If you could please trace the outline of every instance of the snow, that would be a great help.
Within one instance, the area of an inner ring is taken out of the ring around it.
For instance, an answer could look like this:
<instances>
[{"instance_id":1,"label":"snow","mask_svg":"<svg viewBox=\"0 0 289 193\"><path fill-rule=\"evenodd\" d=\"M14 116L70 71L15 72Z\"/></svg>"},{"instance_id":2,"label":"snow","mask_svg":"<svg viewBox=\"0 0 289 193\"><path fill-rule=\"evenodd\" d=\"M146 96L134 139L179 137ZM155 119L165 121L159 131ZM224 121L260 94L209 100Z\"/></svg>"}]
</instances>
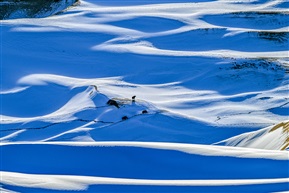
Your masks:
<instances>
[{"instance_id":1,"label":"snow","mask_svg":"<svg viewBox=\"0 0 289 193\"><path fill-rule=\"evenodd\" d=\"M260 130L252 132L242 134L220 142L218 143L223 143L230 146L250 147L253 148L269 149L282 150L288 148L288 129L289 123L288 121L286 122L282 122L278 124L273 127L271 126L267 128Z\"/></svg>"},{"instance_id":2,"label":"snow","mask_svg":"<svg viewBox=\"0 0 289 193\"><path fill-rule=\"evenodd\" d=\"M5 172L2 172L1 174L3 178L2 179L5 184L29 187L49 189L64 190L82 190L87 189L88 185L103 184L107 184L134 185L149 185L158 186L162 185L177 186L218 186L241 185L248 185L261 184L268 183L266 184L277 183L287 183L289 179L270 179L254 180L250 179L246 180L153 180L131 179L109 178L94 177L78 176L69 176L61 175L57 176L53 175L37 175Z\"/></svg>"},{"instance_id":3,"label":"snow","mask_svg":"<svg viewBox=\"0 0 289 193\"><path fill-rule=\"evenodd\" d=\"M86 0L60 13L44 18L24 18L1 20L1 90L0 137L1 147L0 192L208 192L285 192L289 190L288 117L289 113L288 80L288 13L286 0L198 0L194 1L182 0L106 1ZM111 99L115 100L120 108L106 103ZM131 96L136 96L135 102Z\"/></svg>"},{"instance_id":4,"label":"snow","mask_svg":"<svg viewBox=\"0 0 289 193\"><path fill-rule=\"evenodd\" d=\"M97 184L126 185L180 186L188 187L202 187L203 190L208 190L208 186L215 186L260 185L265 187L271 184L276 184L277 188L280 184L288 184L287 171L283 169L288 165L288 152L284 151L254 150L256 149L202 145L167 143L137 142L29 142L29 143L20 142L16 143L8 143L2 144L1 151L6 156L2 158L2 167L4 171L1 174L3 187L28 187L57 190L81 190ZM14 159L15 153L20 161ZM32 147L34 151L29 151Z\"/></svg>"}]
</instances>

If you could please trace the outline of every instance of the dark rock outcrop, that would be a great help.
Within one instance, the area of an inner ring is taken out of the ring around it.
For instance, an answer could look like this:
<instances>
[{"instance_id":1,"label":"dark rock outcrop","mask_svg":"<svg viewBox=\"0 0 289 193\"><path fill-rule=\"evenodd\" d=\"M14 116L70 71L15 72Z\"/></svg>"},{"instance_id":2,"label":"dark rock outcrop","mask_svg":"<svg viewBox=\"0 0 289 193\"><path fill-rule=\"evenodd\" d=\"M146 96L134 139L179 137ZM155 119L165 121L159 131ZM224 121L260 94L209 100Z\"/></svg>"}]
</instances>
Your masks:
<instances>
[{"instance_id":1,"label":"dark rock outcrop","mask_svg":"<svg viewBox=\"0 0 289 193\"><path fill-rule=\"evenodd\" d=\"M115 100L111 99L107 101L108 106L109 105L112 105L118 108L119 108L119 106L117 102Z\"/></svg>"}]
</instances>

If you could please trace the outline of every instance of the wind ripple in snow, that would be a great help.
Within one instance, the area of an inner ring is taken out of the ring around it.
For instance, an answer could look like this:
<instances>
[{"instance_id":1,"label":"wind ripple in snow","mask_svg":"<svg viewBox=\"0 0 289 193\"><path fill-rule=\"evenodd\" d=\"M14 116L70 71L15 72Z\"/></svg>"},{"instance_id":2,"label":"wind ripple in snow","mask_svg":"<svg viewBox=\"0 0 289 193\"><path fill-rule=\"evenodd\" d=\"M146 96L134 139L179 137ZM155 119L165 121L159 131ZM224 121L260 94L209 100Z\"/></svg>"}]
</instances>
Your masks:
<instances>
[{"instance_id":1,"label":"wind ripple in snow","mask_svg":"<svg viewBox=\"0 0 289 193\"><path fill-rule=\"evenodd\" d=\"M238 1L218 0L200 0L192 2L171 0L121 1L123 2L85 0L79 5L59 14L47 18L6 20L1 22L2 44L1 57L1 127L0 131L1 153L6 156L1 157L1 192L53 192L58 191L113 192L215 192L279 192L288 190L288 123L289 106L288 87L288 13L286 0L242 0ZM119 108L107 104L108 99L113 99L118 103ZM136 102L130 98L136 94Z\"/></svg>"}]
</instances>

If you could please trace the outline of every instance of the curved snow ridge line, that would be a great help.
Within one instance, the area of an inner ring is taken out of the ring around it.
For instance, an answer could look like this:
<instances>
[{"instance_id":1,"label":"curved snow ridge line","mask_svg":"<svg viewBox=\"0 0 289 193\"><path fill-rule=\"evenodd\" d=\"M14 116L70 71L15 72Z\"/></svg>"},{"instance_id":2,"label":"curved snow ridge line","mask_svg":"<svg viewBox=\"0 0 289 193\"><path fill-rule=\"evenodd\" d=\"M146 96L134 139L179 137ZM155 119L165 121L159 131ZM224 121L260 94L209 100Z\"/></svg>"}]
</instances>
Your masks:
<instances>
[{"instance_id":1,"label":"curved snow ridge line","mask_svg":"<svg viewBox=\"0 0 289 193\"><path fill-rule=\"evenodd\" d=\"M5 189L1 187L0 188L0 192L3 193L20 193L18 192L17 192L10 190Z\"/></svg>"},{"instance_id":2,"label":"curved snow ridge line","mask_svg":"<svg viewBox=\"0 0 289 193\"><path fill-rule=\"evenodd\" d=\"M29 86L24 86L26 87L17 87L7 90L2 91L4 90L2 90L0 91L0 95L10 94L14 94L20 92L21 92L29 88Z\"/></svg>"},{"instance_id":3,"label":"curved snow ridge line","mask_svg":"<svg viewBox=\"0 0 289 193\"><path fill-rule=\"evenodd\" d=\"M216 143L213 145L222 144L229 146L233 146L253 148L267 149L276 150L285 150L288 148L289 144L289 138L288 134L289 130L289 121L287 120L288 121L283 121L278 124L274 126L270 126L256 131L244 133Z\"/></svg>"},{"instance_id":4,"label":"curved snow ridge line","mask_svg":"<svg viewBox=\"0 0 289 193\"><path fill-rule=\"evenodd\" d=\"M58 190L83 190L87 189L89 185L102 185L106 184L113 185L139 185L162 186L216 186L249 185L266 184L289 183L289 178L262 179L250 179L218 180L160 180L138 179L119 178L99 177L82 176L62 175L49 175L29 174L10 172L6 172L0 171L1 181L2 184L17 186L39 188Z\"/></svg>"},{"instance_id":5,"label":"curved snow ridge line","mask_svg":"<svg viewBox=\"0 0 289 193\"><path fill-rule=\"evenodd\" d=\"M218 1L193 2L169 2L163 3L161 2L157 3L140 5L118 6L117 5L111 6L99 5L91 3L88 1L83 1L79 9L85 11L94 11L98 13L113 13L117 12L124 13L144 13L159 12L180 13L184 14L189 13L194 13L201 14L208 13L206 14L219 13L231 13L232 11L237 12L241 10L252 11L260 10L261 11L274 10L282 12L287 10L285 9L277 8L273 7L285 1L280 0L258 4L235 4L230 0ZM252 0L248 0L248 3L252 3ZM241 0L236 2L242 2ZM210 7L210 9L207 8Z\"/></svg>"},{"instance_id":6,"label":"curved snow ridge line","mask_svg":"<svg viewBox=\"0 0 289 193\"><path fill-rule=\"evenodd\" d=\"M89 88L83 92L81 92L72 97L68 102L54 112L44 115L40 116L24 118L22 117L14 117L2 115L0 113L0 122L1 124L5 123L8 124L12 122L12 123L27 122L29 121L44 120L50 119L52 121L53 118L55 118L59 119L60 117L63 123L64 122L75 120L73 116L73 114L81 111L82 110L90 108L96 108L95 104L94 104L89 95L90 91L91 92L90 88ZM54 122L55 124L55 120L57 124L56 119L55 119Z\"/></svg>"},{"instance_id":7,"label":"curved snow ridge line","mask_svg":"<svg viewBox=\"0 0 289 193\"><path fill-rule=\"evenodd\" d=\"M20 92L30 86L39 85L46 85L50 83L56 84L62 86L68 87L71 89L79 87L88 86L94 86L94 85L101 89L105 89L104 88L109 86L122 87L124 86L129 87L137 87L144 86L158 88L173 86L179 84L180 82L178 81L166 83L150 84L142 84L130 83L123 80L123 77L119 76L115 76L103 78L79 78L67 76L52 74L31 74L20 78L17 82L17 84L21 85L22 87L13 88L9 90L3 91L5 94L9 94L13 93Z\"/></svg>"},{"instance_id":8,"label":"curved snow ridge line","mask_svg":"<svg viewBox=\"0 0 289 193\"><path fill-rule=\"evenodd\" d=\"M83 86L86 86L93 85L97 84L97 86L101 85L114 84L121 81L122 77L117 77L97 78L91 78L87 79L83 78L78 78L60 75L52 74L31 74L23 77L18 80L17 83L21 85L29 85L27 86L36 85L47 85L47 83L54 83L59 85L66 86L72 88Z\"/></svg>"},{"instance_id":9,"label":"curved snow ridge line","mask_svg":"<svg viewBox=\"0 0 289 193\"><path fill-rule=\"evenodd\" d=\"M48 25L52 25L47 27L47 23L46 25L40 24L38 26L30 27L16 27L11 30L11 31L18 32L35 32L50 31L54 31L56 32L62 30L78 32L87 32L102 33L106 33L112 35L123 36L127 35L139 37L140 36L145 36L147 33L142 32L137 30L119 27L105 24L94 24L84 23L86 24L79 23L75 23L63 22L55 20L53 24L51 23ZM77 25L77 28L75 28L75 25Z\"/></svg>"},{"instance_id":10,"label":"curved snow ridge line","mask_svg":"<svg viewBox=\"0 0 289 193\"><path fill-rule=\"evenodd\" d=\"M91 13L101 16L93 18L92 22L83 22L83 24L77 24L78 28L74 28L76 24L74 20L68 19L66 14L62 14L47 18L45 19L54 21L47 26L47 22L42 23L42 20L36 21L32 19L24 19L16 21L4 21L4 24L14 22L25 23L29 23L33 25L37 25L39 27L19 27L12 29L18 31L41 31L45 30L52 31L58 31L61 29L83 31L102 32L121 36L129 34L135 36L145 36L150 34L146 33L137 30L125 28L104 24L104 22L108 22L112 17L119 18L115 21L119 21L132 18L144 16L149 16L170 19L189 24L187 25L193 24L201 28L205 26L211 26L209 23L196 19L206 15L219 14L226 14L242 12L250 12L263 11L284 13L287 9L273 8L277 3L269 4L264 4L265 8L258 5L242 5L218 1L198 3L172 3L131 6L100 6L83 1L82 4L70 12L68 10L68 13L75 17L74 13L75 9L81 12L76 14L84 17L88 17L84 14ZM90 17L88 21L92 21Z\"/></svg>"},{"instance_id":11,"label":"curved snow ridge line","mask_svg":"<svg viewBox=\"0 0 289 193\"><path fill-rule=\"evenodd\" d=\"M106 43L92 47L93 50L100 51L104 51L120 53L129 53L145 55L151 55L183 57L197 56L217 58L249 58L253 59L258 58L258 59L263 58L267 58L271 59L273 58L277 59L282 58L288 58L288 51L282 51L260 52L246 52L230 50L221 50L199 51L189 51L169 50L161 49L154 47L150 42L144 41L140 41L142 42L127 44L108 44Z\"/></svg>"},{"instance_id":12,"label":"curved snow ridge line","mask_svg":"<svg viewBox=\"0 0 289 193\"><path fill-rule=\"evenodd\" d=\"M138 84L126 82L124 81L122 76L114 76L102 78L78 78L74 77L55 74L30 74L20 78L17 82L17 84L28 86L37 85L47 85L48 83L52 83L68 87L72 89L73 88L85 86L92 86L97 85L99 90L99 86L103 87L112 85L113 86L129 86L134 87L146 85L144 86L160 87L178 85L180 82L176 81L176 82L163 83L155 84ZM18 88L15 88L10 90L4 91L3 92L7 93L11 93L18 92ZM19 87L20 90L24 89L25 88Z\"/></svg>"},{"instance_id":13,"label":"curved snow ridge line","mask_svg":"<svg viewBox=\"0 0 289 193\"><path fill-rule=\"evenodd\" d=\"M169 150L178 151L190 154L194 154L206 156L224 156L244 158L258 158L277 160L289 160L289 152L285 151L267 150L249 148L224 146L208 145L193 144L177 143L153 142L134 142L130 141L126 142L120 141L115 141L111 142L22 142L4 143L0 143L0 146L11 145L57 145L85 147L85 146L100 147L126 147L149 148L154 149Z\"/></svg>"}]
</instances>

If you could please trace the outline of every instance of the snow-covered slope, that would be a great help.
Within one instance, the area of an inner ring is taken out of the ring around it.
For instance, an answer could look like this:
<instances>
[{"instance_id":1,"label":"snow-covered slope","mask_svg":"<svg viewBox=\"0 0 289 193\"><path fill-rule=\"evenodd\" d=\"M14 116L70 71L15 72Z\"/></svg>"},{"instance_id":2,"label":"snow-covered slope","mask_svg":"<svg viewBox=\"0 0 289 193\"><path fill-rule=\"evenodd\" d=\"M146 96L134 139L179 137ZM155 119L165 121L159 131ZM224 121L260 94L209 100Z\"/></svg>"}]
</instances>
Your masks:
<instances>
[{"instance_id":1,"label":"snow-covered slope","mask_svg":"<svg viewBox=\"0 0 289 193\"><path fill-rule=\"evenodd\" d=\"M284 150L288 149L289 143L289 123L288 121L286 122L282 122L276 125L265 128L260 130L242 134L220 142L215 144L222 144L230 146L246 147L255 148L265 149L280 150Z\"/></svg>"},{"instance_id":2,"label":"snow-covered slope","mask_svg":"<svg viewBox=\"0 0 289 193\"><path fill-rule=\"evenodd\" d=\"M225 192L270 192L278 190L287 190L289 181L288 176L288 152L284 151L255 150L242 148L200 145L142 142L76 142L49 142L41 143L29 143L3 144L1 148L3 156L2 165L1 181L4 189L8 189L23 192L44 192L51 191L55 192L76 191L103 192Z\"/></svg>"},{"instance_id":3,"label":"snow-covered slope","mask_svg":"<svg viewBox=\"0 0 289 193\"><path fill-rule=\"evenodd\" d=\"M1 144L1 192L8 192L118 192L280 192L289 190L288 117L289 113L288 78L289 73L288 40L288 1L284 0L204 0L110 1L84 0L78 5L52 17L1 20L1 114L0 140ZM114 100L116 104L108 104L108 100Z\"/></svg>"}]
</instances>

